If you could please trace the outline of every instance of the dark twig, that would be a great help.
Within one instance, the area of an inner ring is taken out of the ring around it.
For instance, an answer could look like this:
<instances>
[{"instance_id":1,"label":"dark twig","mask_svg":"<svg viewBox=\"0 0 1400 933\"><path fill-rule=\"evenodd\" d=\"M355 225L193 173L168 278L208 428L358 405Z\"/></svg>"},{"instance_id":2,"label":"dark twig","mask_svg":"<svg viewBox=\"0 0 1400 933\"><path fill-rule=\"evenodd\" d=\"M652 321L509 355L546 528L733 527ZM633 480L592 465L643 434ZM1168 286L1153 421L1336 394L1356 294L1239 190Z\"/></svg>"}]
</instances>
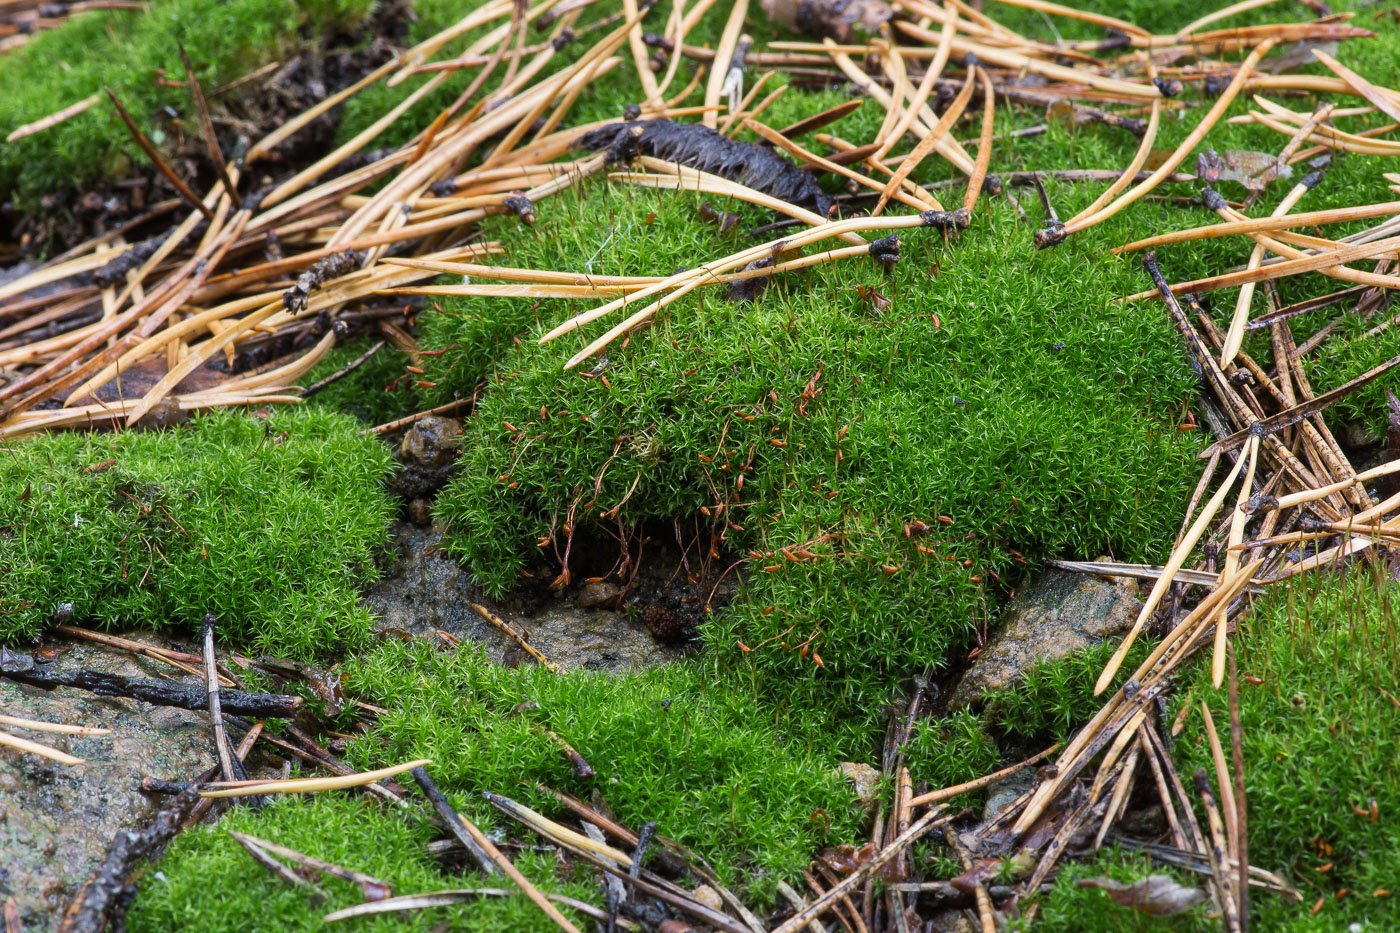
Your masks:
<instances>
[{"instance_id":1,"label":"dark twig","mask_svg":"<svg viewBox=\"0 0 1400 933\"><path fill-rule=\"evenodd\" d=\"M366 362L385 346L387 340L380 340L350 363L307 388L300 394L303 399L308 398L318 393L334 383L347 376Z\"/></svg>"},{"instance_id":2,"label":"dark twig","mask_svg":"<svg viewBox=\"0 0 1400 933\"><path fill-rule=\"evenodd\" d=\"M110 88L104 89L122 120L128 128L138 145L159 171L191 206L197 209L212 223L215 219L213 211L206 206L160 155Z\"/></svg>"},{"instance_id":3,"label":"dark twig","mask_svg":"<svg viewBox=\"0 0 1400 933\"><path fill-rule=\"evenodd\" d=\"M102 862L80 889L59 925L59 933L103 933L110 922L117 926L129 900L129 878L142 863L159 856L168 842L179 832L194 809L201 801L198 792L199 784L191 784L158 813L152 825L141 831L124 830L117 833Z\"/></svg>"},{"instance_id":4,"label":"dark twig","mask_svg":"<svg viewBox=\"0 0 1400 933\"><path fill-rule=\"evenodd\" d=\"M455 811L422 766L413 768L410 772L444 823L447 830L459 841L487 875L498 875L499 871L486 851L465 828L464 821Z\"/></svg>"},{"instance_id":5,"label":"dark twig","mask_svg":"<svg viewBox=\"0 0 1400 933\"><path fill-rule=\"evenodd\" d=\"M85 690L100 696L117 696L137 699L153 704L198 711L207 710L208 698L203 686L188 686L157 681L137 680L88 668L66 673L50 673L35 669L24 671L0 671L0 676L46 690L64 686ZM296 715L304 702L302 697L232 690L220 692L221 708L224 713L262 718L277 718L288 719Z\"/></svg>"},{"instance_id":6,"label":"dark twig","mask_svg":"<svg viewBox=\"0 0 1400 933\"><path fill-rule=\"evenodd\" d=\"M217 138L205 95L196 75L187 53L182 43L177 43L179 54L186 73L210 159L223 186L225 192L231 200L236 196L236 188L231 178Z\"/></svg>"}]
</instances>

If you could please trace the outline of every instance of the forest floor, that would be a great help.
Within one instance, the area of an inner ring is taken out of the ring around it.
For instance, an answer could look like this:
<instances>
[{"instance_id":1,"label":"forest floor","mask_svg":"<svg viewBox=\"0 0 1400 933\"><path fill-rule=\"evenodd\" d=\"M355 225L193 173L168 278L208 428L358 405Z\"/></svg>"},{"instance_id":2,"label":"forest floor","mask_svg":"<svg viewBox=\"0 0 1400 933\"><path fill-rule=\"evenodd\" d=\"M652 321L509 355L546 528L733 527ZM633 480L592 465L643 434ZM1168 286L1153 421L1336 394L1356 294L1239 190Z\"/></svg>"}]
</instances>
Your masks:
<instances>
[{"instance_id":1,"label":"forest floor","mask_svg":"<svg viewBox=\"0 0 1400 933\"><path fill-rule=\"evenodd\" d=\"M0 11L0 271L0 715L110 730L57 736L0 717L0 898L11 930L304 930L335 924L351 929L785 929L807 904L848 883L811 930L1396 929L1400 853L1400 626L1394 613L1400 333L1391 303L1400 240L1258 284L1235 352L1229 352L1239 280L1166 301L1130 242L1244 216L1334 210L1279 238L1314 255L1391 229L1399 95L1400 9L1372 2L1251 4L1196 29L1209 10L1187 3L894 3L890 23L840 36L849 57L769 15L784 4L312 0L154 0L90 10L19 2ZM746 154L778 138L748 177L712 138L684 137L666 156L731 179L667 175L653 163L663 143L583 145L585 129L666 113L683 125L716 117L706 68L744 35L742 85L715 120ZM694 289L601 347L575 317L628 290L681 288L687 271L753 247L747 280ZM1239 234L1157 245L1152 260L1169 283L1204 280L1246 267L1253 243ZM1126 209L1038 250L1143 155L1143 177L1177 149L1171 175ZM353 775L418 762L366 788L200 799L216 781ZM948 12L979 53L954 48L908 134L890 132L937 52ZM852 224L842 245L791 243L822 225L752 195L767 193ZM1240 31L1154 58L1151 82L1132 39L1177 34ZM920 142L946 133L876 219L876 194ZM212 730L204 665L217 657L226 713ZM185 196L134 139L112 99L128 112ZM341 91L344 101L304 122L299 114ZM370 913L386 896L435 896Z\"/></svg>"}]
</instances>

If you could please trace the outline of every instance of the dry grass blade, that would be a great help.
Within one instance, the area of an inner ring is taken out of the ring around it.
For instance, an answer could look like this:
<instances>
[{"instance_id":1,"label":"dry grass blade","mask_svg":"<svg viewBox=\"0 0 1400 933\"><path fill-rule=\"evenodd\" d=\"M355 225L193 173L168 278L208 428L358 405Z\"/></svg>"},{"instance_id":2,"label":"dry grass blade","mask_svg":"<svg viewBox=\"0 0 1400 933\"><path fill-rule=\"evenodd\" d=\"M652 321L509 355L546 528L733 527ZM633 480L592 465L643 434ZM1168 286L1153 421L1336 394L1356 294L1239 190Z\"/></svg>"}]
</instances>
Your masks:
<instances>
[{"instance_id":1,"label":"dry grass blade","mask_svg":"<svg viewBox=\"0 0 1400 933\"><path fill-rule=\"evenodd\" d=\"M517 893L501 888L475 888L438 891L415 895L407 895L368 902L339 910L325 915L321 920L328 923L385 913L426 909L441 906L448 906L485 897L508 897ZM608 917L607 912L580 900L560 894L547 893L543 896L553 902L580 912L596 920L605 921ZM630 930L641 929L636 923L625 918L616 918L617 925L623 929Z\"/></svg>"},{"instance_id":2,"label":"dry grass blade","mask_svg":"<svg viewBox=\"0 0 1400 933\"><path fill-rule=\"evenodd\" d=\"M73 756L51 747L0 731L0 746L5 746L40 756L70 766L84 764L84 759Z\"/></svg>"},{"instance_id":3,"label":"dry grass blade","mask_svg":"<svg viewBox=\"0 0 1400 933\"><path fill-rule=\"evenodd\" d=\"M110 734L110 729L98 727L89 727L58 723L53 723L12 716L0 712L0 725L6 725L33 731L49 733L94 736Z\"/></svg>"},{"instance_id":4,"label":"dry grass blade","mask_svg":"<svg viewBox=\"0 0 1400 933\"><path fill-rule=\"evenodd\" d=\"M324 891L280 862L261 847L253 837L230 831L230 836L260 865L273 875L292 887L308 887L312 890L314 899L323 902L327 896Z\"/></svg>"},{"instance_id":5,"label":"dry grass blade","mask_svg":"<svg viewBox=\"0 0 1400 933\"><path fill-rule=\"evenodd\" d=\"M1400 201L1390 201L1374 204L1289 214L1276 212L1266 217L1236 220L1157 235L1112 248L1111 253L1124 253L1156 248L1160 246L1228 236L1281 231L1299 227L1307 227L1393 216L1400 214Z\"/></svg>"},{"instance_id":6,"label":"dry grass blade","mask_svg":"<svg viewBox=\"0 0 1400 933\"><path fill-rule=\"evenodd\" d=\"M1194 150L1219 120L1245 85L1245 81L1263 57L1273 46L1273 40L1265 40L1251 52L1234 75L1229 85L1193 130L1149 177L1094 214L1087 217L1079 218L1058 228L1038 231L1035 244L1042 248L1060 242L1068 235L1101 223L1153 190Z\"/></svg>"},{"instance_id":7,"label":"dry grass blade","mask_svg":"<svg viewBox=\"0 0 1400 933\"><path fill-rule=\"evenodd\" d=\"M368 886L379 889L386 893L392 893L392 887L389 883L370 875L342 867L248 834L230 831L230 835L240 842L250 842L269 853L279 855L307 868L352 882L363 887Z\"/></svg>"},{"instance_id":8,"label":"dry grass blade","mask_svg":"<svg viewBox=\"0 0 1400 933\"><path fill-rule=\"evenodd\" d=\"M1060 748L1059 744L1055 744L1025 760L979 778L957 785L933 791L914 797L908 801L908 807L913 807L939 803L965 793L975 791L999 782L1047 758Z\"/></svg>"},{"instance_id":9,"label":"dry grass blade","mask_svg":"<svg viewBox=\"0 0 1400 933\"><path fill-rule=\"evenodd\" d=\"M419 759L407 763L375 770L327 778L305 778L269 781L212 782L200 791L200 796L215 798L287 793L310 793L351 788L373 783L431 763L431 759Z\"/></svg>"},{"instance_id":10,"label":"dry grass blade","mask_svg":"<svg viewBox=\"0 0 1400 933\"><path fill-rule=\"evenodd\" d=\"M977 68L982 80L982 88L984 100L984 112L978 147L978 153L973 172L969 178L963 206L970 214L980 195L990 162L994 131L995 109L995 97L990 79L985 70Z\"/></svg>"},{"instance_id":11,"label":"dry grass blade","mask_svg":"<svg viewBox=\"0 0 1400 933\"><path fill-rule=\"evenodd\" d=\"M736 0L732 6L718 45L705 88L704 103L706 108L716 108L730 71L730 65L739 41L748 7L748 0ZM712 129L718 127L717 110L707 109L702 117L703 124Z\"/></svg>"},{"instance_id":12,"label":"dry grass blade","mask_svg":"<svg viewBox=\"0 0 1400 933\"><path fill-rule=\"evenodd\" d=\"M871 216L878 216L886 204L912 172L943 138L956 120L960 118L970 99L974 85L976 69L967 76L962 88L939 120L901 163L890 180L881 191L879 198Z\"/></svg>"},{"instance_id":13,"label":"dry grass blade","mask_svg":"<svg viewBox=\"0 0 1400 933\"><path fill-rule=\"evenodd\" d=\"M101 93L99 92L35 121L21 126L10 132L5 139L7 143L16 141L25 137L47 130L85 112L100 101Z\"/></svg>"},{"instance_id":14,"label":"dry grass blade","mask_svg":"<svg viewBox=\"0 0 1400 933\"><path fill-rule=\"evenodd\" d=\"M943 815L943 807L933 807L898 837L849 875L830 888L810 905L776 928L772 933L794 933L808 925L811 918L818 916L829 908L844 895L860 884L882 866L899 855L908 846L935 828L951 820L950 816Z\"/></svg>"},{"instance_id":15,"label":"dry grass blade","mask_svg":"<svg viewBox=\"0 0 1400 933\"><path fill-rule=\"evenodd\" d=\"M1132 644L1166 592L1177 571L1181 568L1223 503L1226 495L1245 466L1245 458L1239 458L1234 467L1205 506L1196 520L1190 527L1170 557L1145 600L1136 620L1116 650L1095 684L1094 695L1102 694L1116 674Z\"/></svg>"},{"instance_id":16,"label":"dry grass blade","mask_svg":"<svg viewBox=\"0 0 1400 933\"><path fill-rule=\"evenodd\" d=\"M1312 48L1312 54L1316 59L1346 82L1356 93L1363 97L1379 110L1395 120L1400 121L1400 98L1393 92L1378 87L1346 67L1320 48Z\"/></svg>"}]
</instances>

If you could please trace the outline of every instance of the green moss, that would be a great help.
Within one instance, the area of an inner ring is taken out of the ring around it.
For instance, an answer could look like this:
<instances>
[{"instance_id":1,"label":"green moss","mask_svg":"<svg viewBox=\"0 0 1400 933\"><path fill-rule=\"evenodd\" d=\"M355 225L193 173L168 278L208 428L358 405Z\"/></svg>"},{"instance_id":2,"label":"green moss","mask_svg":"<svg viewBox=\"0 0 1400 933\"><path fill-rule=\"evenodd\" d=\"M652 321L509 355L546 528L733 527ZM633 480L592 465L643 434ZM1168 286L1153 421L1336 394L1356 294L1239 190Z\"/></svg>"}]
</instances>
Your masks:
<instances>
[{"instance_id":1,"label":"green moss","mask_svg":"<svg viewBox=\"0 0 1400 933\"><path fill-rule=\"evenodd\" d=\"M480 790L504 793L547 813L559 814L560 806L535 788L540 783L587 798L596 787L622 822L635 828L654 819L660 830L704 855L727 882L754 885L753 897L770 898L774 876L795 880L816 847L853 838L858 824L851 787L832 773L839 761L829 747L807 745L798 726L737 683L714 684L699 666L690 663L614 677L582 671L559 676L535 667L508 670L490 663L477 647L440 654L422 643L409 647L393 643L345 665L346 684L387 708L374 735L352 745L351 758L362 763L421 757L434 759L433 776L473 813L481 807ZM572 776L569 762L543 730L552 730L576 748L598 773L591 781Z\"/></svg>"},{"instance_id":2,"label":"green moss","mask_svg":"<svg viewBox=\"0 0 1400 933\"><path fill-rule=\"evenodd\" d=\"M1251 862L1285 875L1306 894L1302 905L1262 896L1258 899L1273 929L1341 929L1350 923L1372 923L1377 930L1400 924L1400 907L1394 897L1374 897L1376 890L1393 891L1400 868L1400 831L1391 815L1400 812L1400 778L1393 765L1400 753L1400 641L1395 602L1400 593L1378 570L1359 568L1350 574L1279 585L1247 619L1236 639L1240 677L1258 678L1262 683L1241 682L1239 689ZM1192 693L1194 712L1178 744L1178 769L1187 777L1199 767L1214 775L1197 703L1203 699L1210 705L1217 727L1228 729L1227 696L1210 688L1208 665L1202 665ZM1308 911L1319 896L1325 904L1315 920ZM1369 810L1374 799L1379 818L1373 822Z\"/></svg>"},{"instance_id":3,"label":"green moss","mask_svg":"<svg viewBox=\"0 0 1400 933\"><path fill-rule=\"evenodd\" d=\"M60 433L7 444L0 466L0 616L0 640L14 642L38 633L62 603L73 603L75 618L104 625L196 626L207 611L219 616L221 637L249 642L261 650L304 657L329 654L355 643L368 632L369 615L356 604L358 587L373 577L372 551L382 542L393 507L380 485L392 462L383 444L360 436L357 423L343 416L312 410L281 410L261 422L236 411L207 415L180 429L147 433Z\"/></svg>"},{"instance_id":4,"label":"green moss","mask_svg":"<svg viewBox=\"0 0 1400 933\"><path fill-rule=\"evenodd\" d=\"M1015 567L1011 547L1031 556L1067 552L1147 556L1165 550L1195 473L1196 435L1176 429L1191 393L1191 374L1164 319L1111 301L1142 275L1130 262L1095 257L1095 245L1029 255L1014 215L995 206L957 243L915 230L903 238L904 259L889 277L867 261L835 263L777 284L753 304L728 304L714 289L666 310L651 327L610 349L603 378L590 378L593 361L566 373L561 363L584 342L575 335L541 347L532 339L585 304L461 300L421 317L425 347L452 347L428 371L441 394L468 393L498 359L490 387L465 433L463 471L437 502L454 529L453 546L483 585L498 593L515 585L536 538L550 534L572 507L587 522L667 520L734 502L732 524L712 523L732 553L760 552L737 601L706 624L712 664L746 678L770 679L776 695L809 708L815 728L863 736L850 710L878 710L892 684L946 660L949 651L995 610L1000 591L993 577ZM579 271L659 273L732 251L742 242L696 220L701 198L599 185L552 198L536 228L517 232L502 221L491 233L507 238L512 264ZM922 540L905 537L904 522L952 518ZM809 639L826 668L780 647ZM805 545L815 558L792 562L778 551ZM877 308L867 290L877 289L890 303Z\"/></svg>"},{"instance_id":5,"label":"green moss","mask_svg":"<svg viewBox=\"0 0 1400 933\"><path fill-rule=\"evenodd\" d=\"M984 706L984 715L995 728L1011 736L1037 743L1064 742L1102 706L1102 697L1094 697L1094 685L1118 646L1116 638L1065 657L1032 666L1013 684L989 695ZM1156 639L1140 638L1131 647L1111 688L1116 689L1136 670L1156 645Z\"/></svg>"},{"instance_id":6,"label":"green moss","mask_svg":"<svg viewBox=\"0 0 1400 933\"><path fill-rule=\"evenodd\" d=\"M190 929L213 933L255 930L300 931L324 930L323 915L364 902L359 886L326 875L314 879L329 897L323 902L315 901L305 889L294 889L256 864L228 832L244 832L389 882L397 896L468 887L501 887L481 877L463 879L441 871L424 850L424 844L439 834L425 823L426 809L411 815L385 809L371 798L322 793L316 796L275 798L270 806L256 813L240 806L226 813L217 825L194 828L177 836L164 859L145 875L127 927L135 933ZM383 915L338 924L354 931L436 930L446 923L454 928L497 933L542 928L543 916L522 894L506 898L486 897L459 905ZM518 868L541 889L592 901L599 900L595 883L559 879L552 855L525 850L511 855ZM564 911L580 929L587 929L588 919L565 907Z\"/></svg>"},{"instance_id":7,"label":"green moss","mask_svg":"<svg viewBox=\"0 0 1400 933\"><path fill-rule=\"evenodd\" d=\"M968 711L960 711L940 718L924 720L917 727L913 738L904 748L908 768L915 786L925 783L932 789L951 786L975 779L996 769L1001 761L997 746L986 733L982 719ZM950 806L956 808L962 800L956 797Z\"/></svg>"},{"instance_id":8,"label":"green moss","mask_svg":"<svg viewBox=\"0 0 1400 933\"><path fill-rule=\"evenodd\" d=\"M159 86L156 75L160 68L171 78L184 78L177 45L183 43L207 92L288 53L300 44L299 32L325 35L358 24L374 6L372 0L157 0L148 10L85 13L35 37L18 50L0 57L0 134L41 118L110 86L142 128L158 144L179 134L199 133L187 89ZM109 103L104 100L85 113L47 131L4 145L0 161L0 198L16 191L29 200L58 189L82 188L99 180L127 174L132 162L144 159ZM161 112L168 107L181 114L173 120Z\"/></svg>"},{"instance_id":9,"label":"green moss","mask_svg":"<svg viewBox=\"0 0 1400 933\"><path fill-rule=\"evenodd\" d=\"M1078 933L1090 930L1106 933L1151 933L1168 929L1178 933L1207 933L1220 929L1220 920L1211 918L1209 902L1167 919L1154 917L1131 908L1117 906L1102 889L1077 887L1080 879L1105 878L1124 883L1136 881L1153 874L1166 874L1185 886L1207 889L1210 878L1152 863L1144 856L1116 849L1105 849L1088 861L1064 861L1052 891L1040 901L1040 908L1033 922L1012 923L1012 930L1051 933ZM1260 925L1257 929L1276 929Z\"/></svg>"}]
</instances>

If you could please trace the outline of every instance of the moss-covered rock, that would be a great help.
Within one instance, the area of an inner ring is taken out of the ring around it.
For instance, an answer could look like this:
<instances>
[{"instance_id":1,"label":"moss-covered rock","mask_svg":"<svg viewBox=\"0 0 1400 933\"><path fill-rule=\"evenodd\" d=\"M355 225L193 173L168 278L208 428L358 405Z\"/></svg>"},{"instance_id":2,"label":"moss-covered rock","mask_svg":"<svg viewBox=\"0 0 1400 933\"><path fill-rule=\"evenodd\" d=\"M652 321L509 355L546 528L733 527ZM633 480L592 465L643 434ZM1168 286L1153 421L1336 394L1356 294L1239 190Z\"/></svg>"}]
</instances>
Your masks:
<instances>
[{"instance_id":1,"label":"moss-covered rock","mask_svg":"<svg viewBox=\"0 0 1400 933\"><path fill-rule=\"evenodd\" d=\"M890 276L866 260L837 263L775 283L753 303L728 303L717 288L667 309L652 325L571 372L561 366L583 337L538 346L534 338L584 305L460 299L421 315L424 345L451 349L428 365L438 393L469 392L484 375L491 384L463 435L464 469L437 501L453 528L455 549L486 588L500 593L516 585L540 538L552 538L563 552L566 520L599 529L700 514L703 547L747 557L747 580L733 604L706 624L712 664L764 680L779 694L808 708L815 728L865 736L850 710L878 711L892 686L930 667L936 668L992 613L1019 554L1100 553L1145 556L1166 550L1195 473L1196 434L1176 428L1192 393L1191 374L1165 319L1112 301L1142 274L1129 262L1087 259L1076 250L1029 254L1012 211L991 207L956 243L918 230L904 236L904 258ZM597 185L550 200L548 221L510 235L511 262L532 268L660 274L737 249L737 242L698 220L701 197Z\"/></svg>"},{"instance_id":2,"label":"moss-covered rock","mask_svg":"<svg viewBox=\"0 0 1400 933\"><path fill-rule=\"evenodd\" d=\"M341 651L368 635L369 615L356 604L359 587L374 576L373 554L384 539L393 507L382 486L392 461L386 446L360 434L359 425L346 416L308 409L280 409L262 418L231 410L202 416L177 429L145 433L62 433L7 443L0 470L0 640L13 644L37 634L62 605L71 604L73 619L107 626L196 627L206 612L220 618L220 635L274 653L308 657Z\"/></svg>"}]
</instances>

